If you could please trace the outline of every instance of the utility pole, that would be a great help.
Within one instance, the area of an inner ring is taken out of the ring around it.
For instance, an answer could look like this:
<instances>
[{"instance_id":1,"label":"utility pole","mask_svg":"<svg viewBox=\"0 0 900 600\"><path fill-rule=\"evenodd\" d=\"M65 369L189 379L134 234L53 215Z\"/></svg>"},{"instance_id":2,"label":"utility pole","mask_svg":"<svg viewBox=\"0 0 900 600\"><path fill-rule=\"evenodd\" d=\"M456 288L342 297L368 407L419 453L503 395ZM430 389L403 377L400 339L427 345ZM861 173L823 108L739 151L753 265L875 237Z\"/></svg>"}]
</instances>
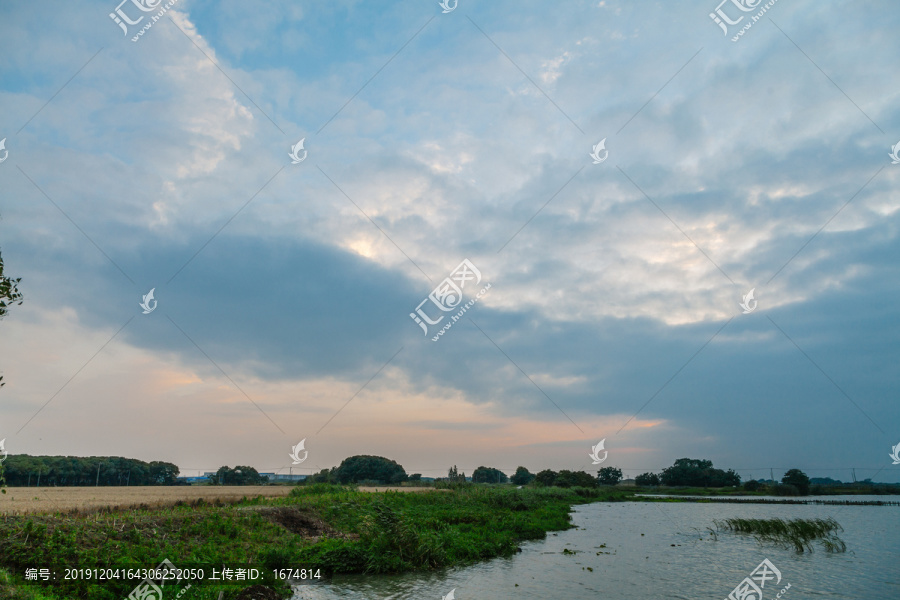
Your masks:
<instances>
[{"instance_id":1,"label":"utility pole","mask_svg":"<svg viewBox=\"0 0 900 600\"><path fill-rule=\"evenodd\" d=\"M773 483L775 482L773 471L772 467L771 469L770 467L770 478Z\"/></svg>"},{"instance_id":2,"label":"utility pole","mask_svg":"<svg viewBox=\"0 0 900 600\"><path fill-rule=\"evenodd\" d=\"M100 468L102 463L98 463L97 474L96 478L95 487L98 486L99 486L99 478Z\"/></svg>"}]
</instances>

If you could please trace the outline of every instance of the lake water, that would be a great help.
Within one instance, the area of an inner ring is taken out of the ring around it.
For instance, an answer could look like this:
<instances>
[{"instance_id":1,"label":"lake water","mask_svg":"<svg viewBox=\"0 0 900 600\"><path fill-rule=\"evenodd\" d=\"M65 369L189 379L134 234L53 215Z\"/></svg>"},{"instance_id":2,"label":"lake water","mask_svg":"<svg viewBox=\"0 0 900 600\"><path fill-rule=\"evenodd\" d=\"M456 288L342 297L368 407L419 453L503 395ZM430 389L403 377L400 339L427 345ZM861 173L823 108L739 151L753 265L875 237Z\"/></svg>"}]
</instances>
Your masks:
<instances>
[{"instance_id":1,"label":"lake water","mask_svg":"<svg viewBox=\"0 0 900 600\"><path fill-rule=\"evenodd\" d=\"M900 600L900 507L689 503L621 503L586 504L574 508L573 522L578 528L547 535L547 540L522 544L522 552L509 559L495 559L478 565L434 573L391 576L337 576L329 586L297 586L294 600L367 599L441 599L455 588L455 599L567 599L606 598L618 600L683 599L722 600L765 559L769 560L783 575L779 586L770 580L763 590L763 599L770 600L789 583L791 587L780 597L787 600L830 599ZM834 518L845 530L838 535L847 545L847 553L829 554L816 544L814 552L801 554L772 545L759 545L752 537L720 531L716 542L705 527L714 527L713 520L731 517L760 518ZM855 496L853 500L900 500L900 496Z\"/></svg>"}]
</instances>

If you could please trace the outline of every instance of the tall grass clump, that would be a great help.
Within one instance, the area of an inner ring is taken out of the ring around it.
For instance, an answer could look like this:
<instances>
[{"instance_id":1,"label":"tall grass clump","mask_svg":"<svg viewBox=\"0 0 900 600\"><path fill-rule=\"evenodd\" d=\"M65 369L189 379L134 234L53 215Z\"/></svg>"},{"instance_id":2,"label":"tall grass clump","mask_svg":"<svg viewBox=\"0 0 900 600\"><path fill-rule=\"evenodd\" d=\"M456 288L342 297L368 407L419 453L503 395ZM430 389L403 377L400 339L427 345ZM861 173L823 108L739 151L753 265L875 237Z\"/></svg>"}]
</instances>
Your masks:
<instances>
[{"instance_id":1,"label":"tall grass clump","mask_svg":"<svg viewBox=\"0 0 900 600\"><path fill-rule=\"evenodd\" d=\"M813 550L813 542L818 541L827 552L846 552L846 545L835 533L844 529L831 517L824 519L801 519L785 520L778 518L758 519L731 518L723 520L714 520L717 529L752 535L761 543L772 543L786 547L792 547L799 553Z\"/></svg>"}]
</instances>

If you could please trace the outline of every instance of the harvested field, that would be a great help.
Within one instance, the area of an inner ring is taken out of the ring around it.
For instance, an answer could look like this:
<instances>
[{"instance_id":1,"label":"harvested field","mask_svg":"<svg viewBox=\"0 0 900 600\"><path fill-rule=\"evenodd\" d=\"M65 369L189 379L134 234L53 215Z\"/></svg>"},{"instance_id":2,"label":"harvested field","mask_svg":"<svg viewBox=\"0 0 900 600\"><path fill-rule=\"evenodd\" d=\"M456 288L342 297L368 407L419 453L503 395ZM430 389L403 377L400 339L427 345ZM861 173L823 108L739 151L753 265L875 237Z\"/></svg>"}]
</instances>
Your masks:
<instances>
[{"instance_id":1,"label":"harvested field","mask_svg":"<svg viewBox=\"0 0 900 600\"><path fill-rule=\"evenodd\" d=\"M208 502L233 502L245 497L252 498L257 496L272 497L288 496L293 486L134 486L128 487L9 487L5 495L0 494L0 514L14 514L67 512L75 510L88 512L108 508L126 508L144 505L151 506L170 506L180 501L190 503L202 498ZM359 491L372 492L397 491L402 492L416 492L435 491L428 487L361 487Z\"/></svg>"},{"instance_id":2,"label":"harvested field","mask_svg":"<svg viewBox=\"0 0 900 600\"><path fill-rule=\"evenodd\" d=\"M109 507L125 508L142 505L153 506L170 506L180 501L190 503L202 498L208 502L233 502L245 497L286 497L293 488L289 486L139 486L129 487L22 487L7 488L7 494L0 494L0 514L13 514L67 512L77 510L88 512Z\"/></svg>"}]
</instances>

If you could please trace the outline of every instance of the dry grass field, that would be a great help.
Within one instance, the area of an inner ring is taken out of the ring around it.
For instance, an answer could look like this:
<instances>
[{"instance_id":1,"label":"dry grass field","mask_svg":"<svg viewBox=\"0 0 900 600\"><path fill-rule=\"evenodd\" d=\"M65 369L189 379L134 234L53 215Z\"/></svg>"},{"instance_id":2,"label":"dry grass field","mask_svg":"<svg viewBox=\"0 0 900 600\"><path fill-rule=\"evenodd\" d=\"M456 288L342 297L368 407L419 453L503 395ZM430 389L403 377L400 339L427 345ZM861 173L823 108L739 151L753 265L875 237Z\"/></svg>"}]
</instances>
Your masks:
<instances>
[{"instance_id":1,"label":"dry grass field","mask_svg":"<svg viewBox=\"0 0 900 600\"><path fill-rule=\"evenodd\" d=\"M175 486L171 487L153 486L135 486L130 487L8 487L5 494L0 494L0 514L14 514L67 512L75 510L88 512L108 507L126 508L139 505L158 506L170 506L179 501L192 502L201 498L208 502L214 502L217 498L224 502L238 501L245 496L283 497L290 493L292 486Z\"/></svg>"},{"instance_id":2,"label":"dry grass field","mask_svg":"<svg viewBox=\"0 0 900 600\"><path fill-rule=\"evenodd\" d=\"M76 510L87 512L108 508L126 508L146 505L151 507L170 506L179 501L192 502L201 498L208 502L213 502L218 499L224 502L237 501L244 497L283 497L290 493L292 486L175 486L171 487L153 486L135 486L131 487L19 487L7 488L7 494L0 494L0 514L17 514L67 512ZM397 491L404 492L434 491L427 487L361 487L359 491L374 492Z\"/></svg>"}]
</instances>

